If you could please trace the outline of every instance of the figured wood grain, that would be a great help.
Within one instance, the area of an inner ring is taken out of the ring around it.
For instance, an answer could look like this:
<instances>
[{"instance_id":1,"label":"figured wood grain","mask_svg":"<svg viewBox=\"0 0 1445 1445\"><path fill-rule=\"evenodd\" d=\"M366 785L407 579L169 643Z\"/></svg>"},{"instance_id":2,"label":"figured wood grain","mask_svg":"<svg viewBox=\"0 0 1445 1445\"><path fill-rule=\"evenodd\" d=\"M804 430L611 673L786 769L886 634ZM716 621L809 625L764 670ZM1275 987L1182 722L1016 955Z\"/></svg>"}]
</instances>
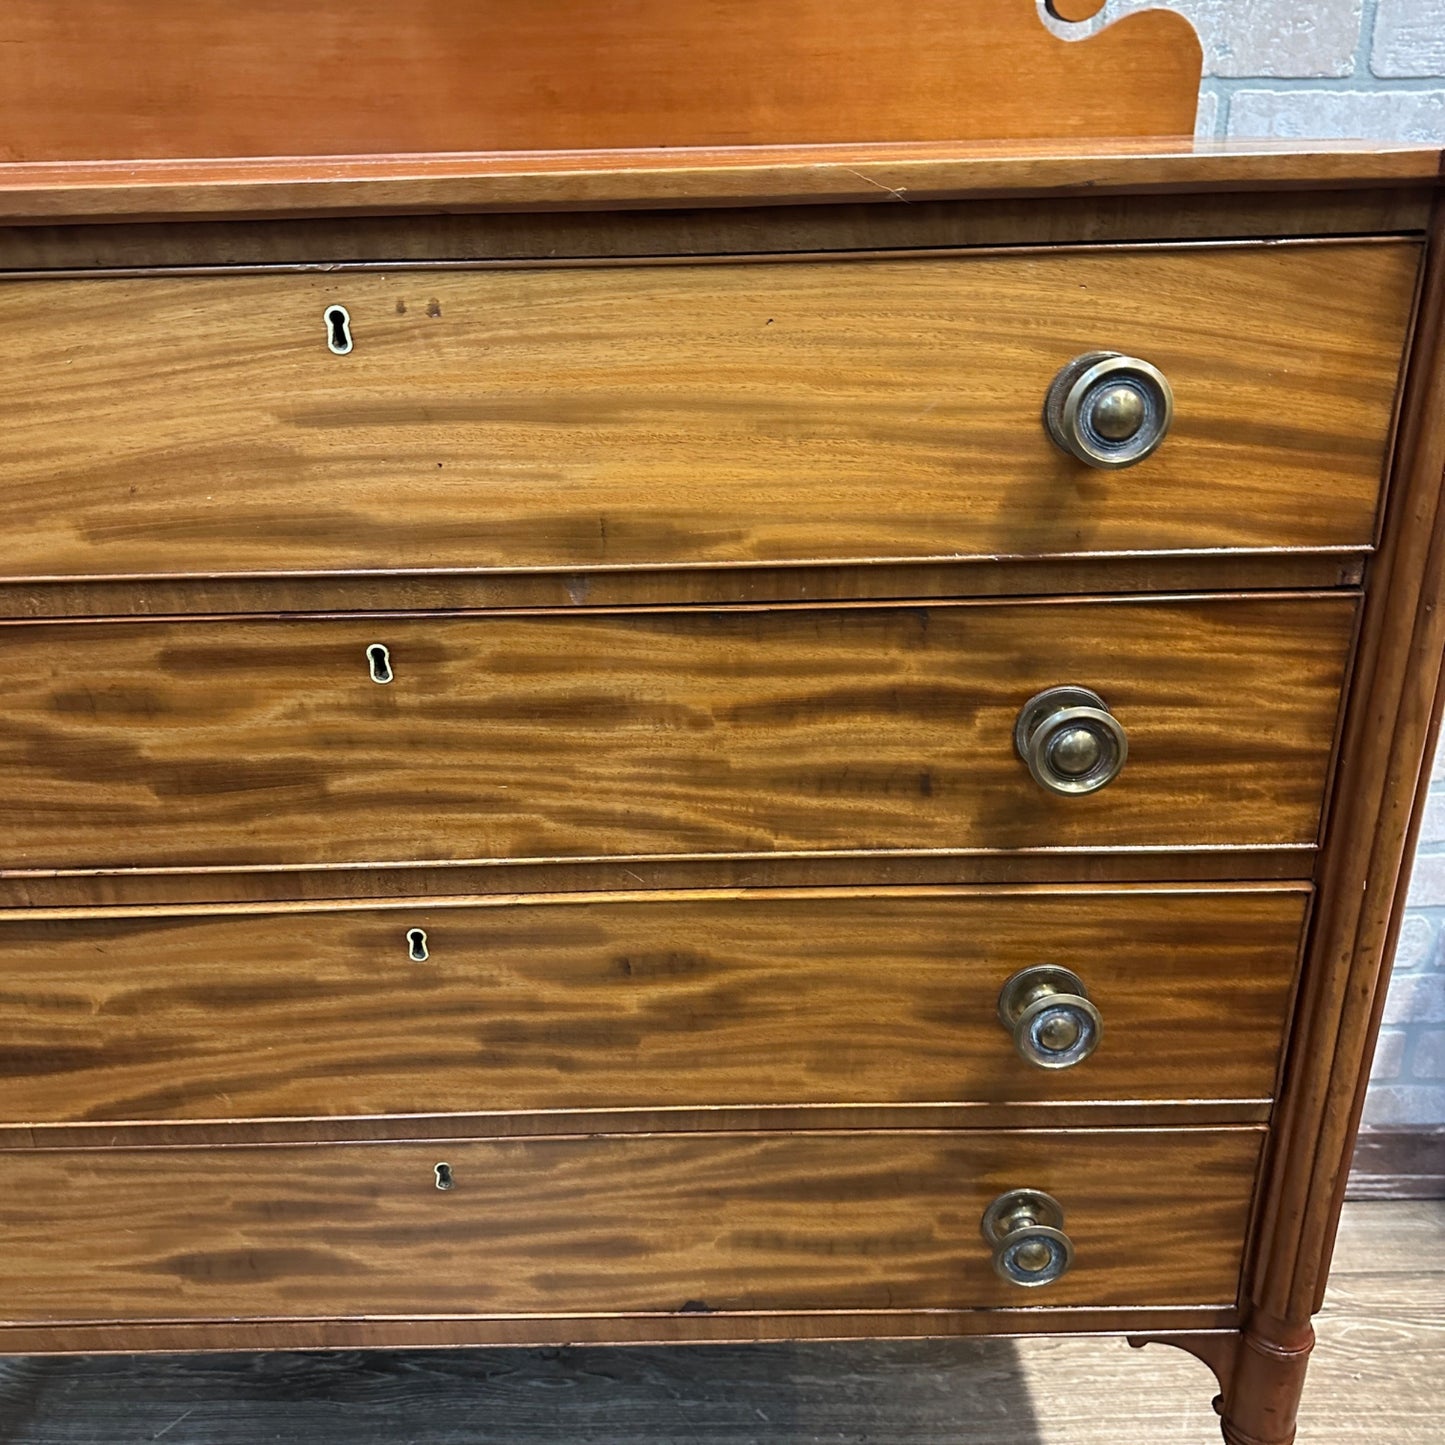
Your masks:
<instances>
[{"instance_id":1,"label":"figured wood grain","mask_svg":"<svg viewBox=\"0 0 1445 1445\"><path fill-rule=\"evenodd\" d=\"M1122 1439L1160 1445L1200 1445L1217 1431L1199 1363L1173 1351L1130 1352L1122 1339L903 1340L711 1348L411 1350L383 1353L338 1347L357 1327L330 1326L338 1338L333 1352L58 1359L11 1358L0 1361L0 1416L10 1425L10 1445L93 1445L179 1436L178 1445L276 1445L277 1435L323 1445L545 1445L586 1438L590 1445L675 1445L681 1420L700 1423L711 1445L797 1445L800 1436L887 1441L889 1445L941 1445L958 1439L962 1420L978 1445L1114 1445ZM1445 1340L1445 1271L1433 1265L1445 1213L1416 1216L1410 1206L1348 1205L1302 1414L1308 1445L1434 1445L1438 1434L1436 1368ZM731 1325L736 1317L686 1316L665 1323ZM979 1315L933 1316L940 1334ZM1071 1327L1052 1309L1043 1316L1051 1333ZM165 1335L165 1327L129 1327L129 1337ZM991 1317L1010 1335L1021 1330L1016 1318ZM232 1334L239 1352L254 1327L241 1325ZM1382 1247L1398 1258L1377 1269ZM190 1339L219 1331L190 1326ZM97 1342L118 1331L88 1331Z\"/></svg>"},{"instance_id":2,"label":"figured wood grain","mask_svg":"<svg viewBox=\"0 0 1445 1445\"><path fill-rule=\"evenodd\" d=\"M476 907L174 916L0 919L0 1110L9 1122L187 1119L778 1104L981 1102L1004 1104L1148 1100L1264 1099L1271 1095L1308 895L1300 892L941 892L905 895L768 895ZM1105 1021L1100 1050L1082 1066L1051 1072L1022 1061L996 1015L998 992L1013 973L1044 961L1079 972ZM426 961L413 960L408 933L424 930Z\"/></svg>"},{"instance_id":3,"label":"figured wood grain","mask_svg":"<svg viewBox=\"0 0 1445 1445\"><path fill-rule=\"evenodd\" d=\"M1349 595L1174 600L612 613L5 625L0 691L0 848L17 867L200 866L892 849L1311 844L1317 828L1356 606ZM1063 682L1096 689L1131 735L1129 763L1112 785L1086 797L1057 797L1034 784L1013 748L1015 716L1032 695ZM379 686L368 672L367 648L388 647L394 681Z\"/></svg>"},{"instance_id":4,"label":"figured wood grain","mask_svg":"<svg viewBox=\"0 0 1445 1445\"><path fill-rule=\"evenodd\" d=\"M1107 195L1432 185L1442 178L1441 147L1376 141L1061 140L972 145L944 142L503 154L341 156L289 159L121 162L0 163L0 221L7 223L396 215L830 203L904 207L918 201L970 197Z\"/></svg>"},{"instance_id":5,"label":"figured wood grain","mask_svg":"<svg viewBox=\"0 0 1445 1445\"><path fill-rule=\"evenodd\" d=\"M15 281L0 285L0 387L6 426L0 482L10 510L2 574L13 577L425 568L631 567L1370 544L1420 248L1404 239L1391 244L1197 248L758 264ZM1170 376L1177 400L1173 431L1155 456L1121 473L1090 469L1052 445L1039 415L1052 376L1075 355L1103 347L1145 357ZM356 348L344 357L329 352L324 312L335 303L348 309Z\"/></svg>"},{"instance_id":6,"label":"figured wood grain","mask_svg":"<svg viewBox=\"0 0 1445 1445\"><path fill-rule=\"evenodd\" d=\"M1045 29L1032 0L915 0L903 15L886 15L867 0L717 0L680 6L665 0L546 0L520 7L505 0L471 0L463 7L440 0L318 0L299 8L282 0L255 0L242 10L224 0L72 0L61 13L43 0L10 0L0 18L0 160L27 161L483 151L937 140L1192 135L1201 57L1199 41L1185 19L1167 12L1133 16L1085 44L1071 44Z\"/></svg>"},{"instance_id":7,"label":"figured wood grain","mask_svg":"<svg viewBox=\"0 0 1445 1445\"><path fill-rule=\"evenodd\" d=\"M978 1227L983 1208L999 1193L1026 1183L1060 1198L1077 1252L1074 1269L1028 1302L1060 1306L1228 1305L1235 1297L1243 1230L1263 1131L1233 1130L653 1136L398 1144L151 1150L5 1151L0 1179L0 1321L18 1323L315 1317L955 1309L1020 1305L1019 1290L996 1277ZM436 1189L435 1163L450 1163L455 1187Z\"/></svg>"}]
</instances>

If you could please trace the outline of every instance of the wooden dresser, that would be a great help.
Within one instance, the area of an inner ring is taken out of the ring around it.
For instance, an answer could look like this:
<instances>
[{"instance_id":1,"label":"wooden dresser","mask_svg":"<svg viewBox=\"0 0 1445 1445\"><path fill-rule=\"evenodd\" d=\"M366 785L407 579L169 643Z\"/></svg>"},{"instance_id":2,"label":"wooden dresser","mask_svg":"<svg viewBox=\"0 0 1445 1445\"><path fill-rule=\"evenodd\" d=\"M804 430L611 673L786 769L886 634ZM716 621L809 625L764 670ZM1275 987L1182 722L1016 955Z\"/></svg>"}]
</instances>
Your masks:
<instances>
[{"instance_id":1,"label":"wooden dresser","mask_svg":"<svg viewBox=\"0 0 1445 1445\"><path fill-rule=\"evenodd\" d=\"M1179 16L1139 14L1081 43L1025 3L814 6L801 0L434 6L11 1L0 22L0 1081L0 1350L13 1353L1106 1332L1183 1344L1214 1368L1233 1445L1287 1445L1294 1422L1391 952L1445 650L1445 243L1437 152L1321 146L1215 152L1169 136L1191 129L1199 48Z\"/></svg>"}]
</instances>

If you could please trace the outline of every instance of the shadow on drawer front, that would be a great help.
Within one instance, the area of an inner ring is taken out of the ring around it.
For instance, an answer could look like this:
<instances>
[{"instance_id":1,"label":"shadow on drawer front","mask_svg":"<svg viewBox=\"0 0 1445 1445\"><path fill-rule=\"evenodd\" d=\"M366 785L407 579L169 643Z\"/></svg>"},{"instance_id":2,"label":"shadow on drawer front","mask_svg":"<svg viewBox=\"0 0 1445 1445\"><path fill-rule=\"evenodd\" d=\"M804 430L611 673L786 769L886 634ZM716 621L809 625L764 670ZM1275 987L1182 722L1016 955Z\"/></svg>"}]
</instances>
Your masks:
<instances>
[{"instance_id":1,"label":"shadow on drawer front","mask_svg":"<svg viewBox=\"0 0 1445 1445\"><path fill-rule=\"evenodd\" d=\"M9 863L31 867L290 864L836 850L1311 844L1315 841L1355 611L1351 597L847 608L8 626L0 685L0 845ZM1061 684L1091 692L1098 707L1056 708L1016 741L1020 713L1032 697Z\"/></svg>"},{"instance_id":2,"label":"shadow on drawer front","mask_svg":"<svg viewBox=\"0 0 1445 1445\"><path fill-rule=\"evenodd\" d=\"M0 480L7 507L4 576L418 568L586 567L1269 547L1363 547L1370 544L1420 247L1404 243L1166 249L824 262L39 281L0 284L0 386L6 425ZM1175 392L1174 424L1159 451L1127 472L1098 470L1048 440L1040 415L1052 379L1075 358L1105 348L1157 366Z\"/></svg>"},{"instance_id":3,"label":"shadow on drawer front","mask_svg":"<svg viewBox=\"0 0 1445 1445\"><path fill-rule=\"evenodd\" d=\"M1303 889L1095 889L793 893L566 900L498 906L400 908L48 920L15 915L0 922L0 1104L5 1122L289 1117L774 1104L1268 1099L1272 1092L1307 894ZM997 1008L1006 983L1047 962L1073 971L1081 993L1051 992L1006 1028Z\"/></svg>"},{"instance_id":4,"label":"shadow on drawer front","mask_svg":"<svg viewBox=\"0 0 1445 1445\"><path fill-rule=\"evenodd\" d=\"M1234 1302L1246 1219L1263 1130L616 1136L479 1142L4 1152L0 1221L0 1322L625 1312L952 1309L1014 1305L1226 1305ZM980 1229L984 1212L998 1196L1025 1187L1057 1200L1073 1261L1063 1276L1037 1289L1001 1279Z\"/></svg>"}]
</instances>

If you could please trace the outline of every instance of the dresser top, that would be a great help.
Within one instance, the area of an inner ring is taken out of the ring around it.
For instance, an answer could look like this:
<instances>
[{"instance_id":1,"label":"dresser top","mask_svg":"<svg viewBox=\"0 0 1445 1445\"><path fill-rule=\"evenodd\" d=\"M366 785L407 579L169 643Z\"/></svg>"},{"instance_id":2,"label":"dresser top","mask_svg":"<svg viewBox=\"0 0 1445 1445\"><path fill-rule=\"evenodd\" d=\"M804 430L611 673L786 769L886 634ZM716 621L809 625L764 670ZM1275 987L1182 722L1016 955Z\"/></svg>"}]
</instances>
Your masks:
<instances>
[{"instance_id":1,"label":"dresser top","mask_svg":"<svg viewBox=\"0 0 1445 1445\"><path fill-rule=\"evenodd\" d=\"M1049 145L929 143L550 152L36 163L0 164L0 224L329 215L418 214L874 202L892 204L976 197L1429 186L1445 174L1445 154L1439 147L1357 142L1168 142L1138 140Z\"/></svg>"}]
</instances>

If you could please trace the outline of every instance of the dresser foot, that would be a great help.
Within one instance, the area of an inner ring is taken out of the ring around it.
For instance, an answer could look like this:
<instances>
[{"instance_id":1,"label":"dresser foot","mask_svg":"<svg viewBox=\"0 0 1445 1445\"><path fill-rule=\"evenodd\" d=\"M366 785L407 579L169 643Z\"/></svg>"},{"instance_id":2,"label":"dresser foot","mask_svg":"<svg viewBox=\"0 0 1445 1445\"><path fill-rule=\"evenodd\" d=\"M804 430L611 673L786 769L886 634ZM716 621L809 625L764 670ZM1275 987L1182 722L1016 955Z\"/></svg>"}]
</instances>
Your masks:
<instances>
[{"instance_id":1,"label":"dresser foot","mask_svg":"<svg viewBox=\"0 0 1445 1445\"><path fill-rule=\"evenodd\" d=\"M1310 1322L1290 1323L1257 1313L1241 1335L1220 1408L1225 1445L1292 1445L1295 1439L1298 1406L1315 1337Z\"/></svg>"},{"instance_id":2,"label":"dresser foot","mask_svg":"<svg viewBox=\"0 0 1445 1445\"><path fill-rule=\"evenodd\" d=\"M1136 1348L1152 1343L1169 1344L1188 1351L1211 1368L1221 1389L1213 1404L1220 1417L1225 1445L1293 1445L1296 1431L1296 1415L1315 1334L1308 1322L1292 1325L1257 1314L1243 1332L1166 1334L1129 1337L1129 1343Z\"/></svg>"}]
</instances>

